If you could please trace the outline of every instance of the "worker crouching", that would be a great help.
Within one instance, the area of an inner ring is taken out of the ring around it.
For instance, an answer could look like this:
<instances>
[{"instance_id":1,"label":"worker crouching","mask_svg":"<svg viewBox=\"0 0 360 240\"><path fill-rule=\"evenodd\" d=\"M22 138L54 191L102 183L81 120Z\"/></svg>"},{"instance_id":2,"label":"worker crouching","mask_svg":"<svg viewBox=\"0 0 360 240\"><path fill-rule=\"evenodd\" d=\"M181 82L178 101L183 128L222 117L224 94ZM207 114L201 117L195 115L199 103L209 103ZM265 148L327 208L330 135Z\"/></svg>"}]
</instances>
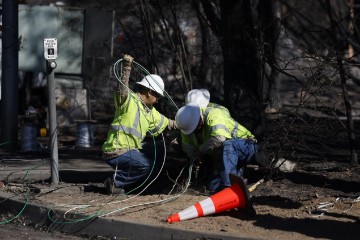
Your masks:
<instances>
[{"instance_id":1,"label":"worker crouching","mask_svg":"<svg viewBox=\"0 0 360 240\"><path fill-rule=\"evenodd\" d=\"M194 163L194 165L199 165L206 160L203 158L205 154L208 155L219 153L221 157L216 159L214 164L212 173L207 182L207 186L210 191L214 193L224 189L231 185L229 175L231 173L242 176L244 167L254 156L258 149L258 145L254 136L251 132L228 115L223 113L221 109L212 107L200 108L198 104L194 102L190 102L178 110L175 119L177 127L181 130L182 142L182 149Z\"/></svg>"},{"instance_id":2,"label":"worker crouching","mask_svg":"<svg viewBox=\"0 0 360 240\"><path fill-rule=\"evenodd\" d=\"M123 63L120 67L121 71L121 79L114 97L115 104L115 110L114 117L108 132L107 138L102 147L104 160L115 170L114 175L109 178L104 182L109 194L122 193L127 193L137 188L151 178L150 174L157 174L158 168L156 163L163 162L164 154L158 147L155 148L154 142L145 142L144 139L149 135L155 137L159 135L166 129L172 130L176 128L174 120L169 119L157 111L153 105L158 102L159 98L163 96L164 88L164 83L161 77L154 74L145 75L140 82L136 82L138 88L136 92L129 91L129 80L133 58L129 55L125 55L123 59Z\"/></svg>"}]
</instances>

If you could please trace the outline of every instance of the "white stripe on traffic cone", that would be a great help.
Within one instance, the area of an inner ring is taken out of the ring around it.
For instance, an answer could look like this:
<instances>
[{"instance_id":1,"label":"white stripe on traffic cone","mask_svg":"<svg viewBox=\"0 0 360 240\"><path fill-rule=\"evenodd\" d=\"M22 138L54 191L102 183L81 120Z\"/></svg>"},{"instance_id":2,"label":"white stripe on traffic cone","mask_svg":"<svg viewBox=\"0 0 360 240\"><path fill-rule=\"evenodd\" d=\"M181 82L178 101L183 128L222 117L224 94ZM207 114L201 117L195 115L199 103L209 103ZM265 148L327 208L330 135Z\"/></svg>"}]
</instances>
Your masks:
<instances>
[{"instance_id":1,"label":"white stripe on traffic cone","mask_svg":"<svg viewBox=\"0 0 360 240\"><path fill-rule=\"evenodd\" d=\"M174 214L167 218L167 222L172 223L204 216L228 210L235 208L246 208L249 203L249 194L247 189L245 185L242 180L237 179L237 182L231 186L189 207L178 213Z\"/></svg>"}]
</instances>

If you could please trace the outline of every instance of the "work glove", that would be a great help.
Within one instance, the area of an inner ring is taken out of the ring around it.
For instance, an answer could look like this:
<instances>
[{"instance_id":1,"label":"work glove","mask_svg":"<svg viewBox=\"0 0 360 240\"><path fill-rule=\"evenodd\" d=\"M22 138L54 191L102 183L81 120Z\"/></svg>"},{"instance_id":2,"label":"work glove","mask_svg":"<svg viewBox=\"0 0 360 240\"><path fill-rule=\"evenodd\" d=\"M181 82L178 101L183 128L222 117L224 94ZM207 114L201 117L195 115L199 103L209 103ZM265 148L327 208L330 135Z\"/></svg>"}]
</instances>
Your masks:
<instances>
[{"instance_id":1,"label":"work glove","mask_svg":"<svg viewBox=\"0 0 360 240\"><path fill-rule=\"evenodd\" d=\"M133 61L134 58L130 55L126 54L124 54L123 59L124 61L128 63L128 65L131 65Z\"/></svg>"},{"instance_id":2,"label":"work glove","mask_svg":"<svg viewBox=\"0 0 360 240\"><path fill-rule=\"evenodd\" d=\"M124 54L123 59L122 69L121 76L122 85L119 81L118 84L117 90L119 94L119 96L118 105L122 105L122 104L125 100L127 97L129 84L131 69L131 65L133 61L134 58L131 56L127 54Z\"/></svg>"},{"instance_id":3,"label":"work glove","mask_svg":"<svg viewBox=\"0 0 360 240\"><path fill-rule=\"evenodd\" d=\"M195 178L197 178L200 168L203 162L203 160L202 156L204 155L201 151L197 151L194 155L192 159L191 158L191 162L193 166L193 171Z\"/></svg>"},{"instance_id":4,"label":"work glove","mask_svg":"<svg viewBox=\"0 0 360 240\"><path fill-rule=\"evenodd\" d=\"M247 141L251 141L252 142L257 143L257 139L254 137L250 137L246 138Z\"/></svg>"},{"instance_id":5,"label":"work glove","mask_svg":"<svg viewBox=\"0 0 360 240\"><path fill-rule=\"evenodd\" d=\"M168 130L178 130L178 128L175 121L171 119L168 119L168 127L167 125Z\"/></svg>"}]
</instances>

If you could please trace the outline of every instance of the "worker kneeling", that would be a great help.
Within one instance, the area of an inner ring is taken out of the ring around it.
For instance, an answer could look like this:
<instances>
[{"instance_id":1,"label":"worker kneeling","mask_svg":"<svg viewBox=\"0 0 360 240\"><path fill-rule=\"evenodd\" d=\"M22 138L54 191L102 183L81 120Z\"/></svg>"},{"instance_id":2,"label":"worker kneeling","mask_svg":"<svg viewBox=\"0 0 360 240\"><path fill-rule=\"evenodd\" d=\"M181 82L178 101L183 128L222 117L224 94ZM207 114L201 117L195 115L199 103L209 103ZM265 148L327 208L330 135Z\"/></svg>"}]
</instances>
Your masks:
<instances>
[{"instance_id":1,"label":"worker kneeling","mask_svg":"<svg viewBox=\"0 0 360 240\"><path fill-rule=\"evenodd\" d=\"M129 83L133 59L130 55L125 55L123 59L123 64L114 67L121 69L121 84L119 81L114 97L114 102L115 110L114 117L108 132L107 138L102 147L103 153L103 157L108 165L109 165L115 170L114 174L106 179L105 186L109 194L129 193L140 187L146 182L153 180L160 170L161 164L164 160L164 151L155 145L155 139L149 142L145 141L148 134L155 138L162 133L165 129L175 130L176 128L174 120L167 118L155 109L153 105L157 103L160 97L164 96L164 82L160 76L153 74L148 75L142 78L141 82L136 82L138 88L136 92L129 91Z\"/></svg>"},{"instance_id":2,"label":"worker kneeling","mask_svg":"<svg viewBox=\"0 0 360 240\"><path fill-rule=\"evenodd\" d=\"M182 148L195 165L200 165L204 160L203 155L215 155L220 152L221 160L216 157L213 166L213 172L207 181L208 189L214 193L231 186L229 174L232 173L243 177L243 168L254 156L257 151L258 147L256 140L253 134L247 129L229 116L223 113L220 109L209 107L201 109L197 103L191 102L180 108L177 113L175 119L177 127L181 130L182 142Z\"/></svg>"}]
</instances>

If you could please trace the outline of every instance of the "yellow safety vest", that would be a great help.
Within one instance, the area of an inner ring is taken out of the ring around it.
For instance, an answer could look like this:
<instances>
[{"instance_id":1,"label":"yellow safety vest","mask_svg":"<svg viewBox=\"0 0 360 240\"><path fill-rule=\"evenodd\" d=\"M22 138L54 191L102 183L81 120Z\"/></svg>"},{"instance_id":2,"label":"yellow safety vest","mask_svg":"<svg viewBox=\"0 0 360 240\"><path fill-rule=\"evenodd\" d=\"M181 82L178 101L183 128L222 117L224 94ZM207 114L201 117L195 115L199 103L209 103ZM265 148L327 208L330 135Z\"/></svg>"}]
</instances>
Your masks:
<instances>
[{"instance_id":1,"label":"yellow safety vest","mask_svg":"<svg viewBox=\"0 0 360 240\"><path fill-rule=\"evenodd\" d=\"M168 118L158 112L154 107L149 111L145 109L138 95L133 93L129 93L125 102L119 107L117 103L119 98L118 94L115 95L115 112L114 117L107 135L107 138L102 147L103 152L111 152L120 149L141 149L141 141L146 137L147 132L154 136L159 135L168 126Z\"/></svg>"},{"instance_id":2,"label":"yellow safety vest","mask_svg":"<svg viewBox=\"0 0 360 240\"><path fill-rule=\"evenodd\" d=\"M226 115L230 116L230 111L225 107L219 104L210 102L209 103L207 107L218 108L221 110L223 110L223 111Z\"/></svg>"},{"instance_id":3,"label":"yellow safety vest","mask_svg":"<svg viewBox=\"0 0 360 240\"><path fill-rule=\"evenodd\" d=\"M186 149L194 150L194 146L199 147L204 143L211 137L216 136L223 136L227 139L232 139L241 138L246 139L250 138L255 139L254 135L247 129L229 116L224 114L222 109L209 107L200 110L203 117L204 123L201 134L201 139L197 139L194 133L188 135L182 134L182 147L186 153Z\"/></svg>"}]
</instances>

